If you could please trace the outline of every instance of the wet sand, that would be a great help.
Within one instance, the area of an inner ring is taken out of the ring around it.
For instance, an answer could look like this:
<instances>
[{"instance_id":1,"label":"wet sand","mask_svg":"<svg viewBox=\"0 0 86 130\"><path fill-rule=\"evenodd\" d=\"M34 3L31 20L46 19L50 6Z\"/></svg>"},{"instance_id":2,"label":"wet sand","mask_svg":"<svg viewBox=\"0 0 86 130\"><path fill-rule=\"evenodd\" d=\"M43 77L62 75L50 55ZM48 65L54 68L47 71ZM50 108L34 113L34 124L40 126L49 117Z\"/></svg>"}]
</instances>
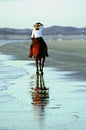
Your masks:
<instances>
[{"instance_id":1,"label":"wet sand","mask_svg":"<svg viewBox=\"0 0 86 130\"><path fill-rule=\"evenodd\" d=\"M0 52L4 53L0 55L0 110L0 130L30 130L34 129L39 130L81 130L85 130L86 128L86 102L85 104L86 98L86 80L85 82L86 76L85 61L86 53L86 48L85 41L80 42L78 41L69 41L71 42L65 41L66 42L59 41L61 42L50 42L48 43L49 51L49 58L46 58L45 66L44 70L44 74L42 78L42 85L46 88L39 90L41 89L38 90L37 86L41 87L40 80L40 75L38 79L35 73L35 66L34 61L33 59L29 59L27 58L29 47L29 43L25 43L5 44L0 46Z\"/></svg>"},{"instance_id":2,"label":"wet sand","mask_svg":"<svg viewBox=\"0 0 86 130\"><path fill-rule=\"evenodd\" d=\"M78 79L85 80L86 80L86 66L85 68L86 62L86 41L82 40L80 41L53 41L47 42L47 43L49 50L49 55L51 55L47 58L46 59L45 66L58 68L61 70L70 71L74 71L77 73L74 73L70 76L75 76L73 77ZM0 46L0 52L4 52L2 53L15 56L14 59L21 60L34 60L27 57L30 45L30 43L17 43L13 44L9 43L10 44L7 44Z\"/></svg>"}]
</instances>

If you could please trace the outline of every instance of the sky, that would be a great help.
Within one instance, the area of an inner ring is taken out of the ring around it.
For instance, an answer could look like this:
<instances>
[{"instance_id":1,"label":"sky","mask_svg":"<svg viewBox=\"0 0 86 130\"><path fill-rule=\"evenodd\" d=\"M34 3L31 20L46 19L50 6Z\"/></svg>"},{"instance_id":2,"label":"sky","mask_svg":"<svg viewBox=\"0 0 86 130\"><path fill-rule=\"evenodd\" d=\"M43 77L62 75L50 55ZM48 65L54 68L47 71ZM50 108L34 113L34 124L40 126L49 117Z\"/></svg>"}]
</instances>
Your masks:
<instances>
[{"instance_id":1,"label":"sky","mask_svg":"<svg viewBox=\"0 0 86 130\"><path fill-rule=\"evenodd\" d=\"M20 28L33 28L33 26L36 22L40 22L44 24L45 27L48 27L56 25L59 26L67 26L82 27L86 27L86 0L0 0L0 27Z\"/></svg>"}]
</instances>

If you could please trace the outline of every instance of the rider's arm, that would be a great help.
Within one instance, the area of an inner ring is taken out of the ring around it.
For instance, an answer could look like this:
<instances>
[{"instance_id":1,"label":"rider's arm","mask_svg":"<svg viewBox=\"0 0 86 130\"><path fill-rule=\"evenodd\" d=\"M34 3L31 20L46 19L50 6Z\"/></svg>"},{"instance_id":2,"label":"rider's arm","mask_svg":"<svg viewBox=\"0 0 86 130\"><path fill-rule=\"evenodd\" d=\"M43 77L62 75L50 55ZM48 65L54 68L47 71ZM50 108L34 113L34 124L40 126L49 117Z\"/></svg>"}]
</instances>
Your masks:
<instances>
[{"instance_id":1,"label":"rider's arm","mask_svg":"<svg viewBox=\"0 0 86 130\"><path fill-rule=\"evenodd\" d=\"M31 36L31 38L34 38L35 36L35 29L33 29Z\"/></svg>"}]
</instances>

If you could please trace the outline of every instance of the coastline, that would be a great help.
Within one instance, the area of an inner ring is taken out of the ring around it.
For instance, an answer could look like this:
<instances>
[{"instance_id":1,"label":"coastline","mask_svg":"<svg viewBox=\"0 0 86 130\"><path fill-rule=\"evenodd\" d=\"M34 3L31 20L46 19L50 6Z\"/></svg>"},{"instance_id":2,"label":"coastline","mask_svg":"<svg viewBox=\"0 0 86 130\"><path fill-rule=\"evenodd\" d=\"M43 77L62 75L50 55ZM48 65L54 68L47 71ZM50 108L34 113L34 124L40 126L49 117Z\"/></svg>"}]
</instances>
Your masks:
<instances>
[{"instance_id":1,"label":"coastline","mask_svg":"<svg viewBox=\"0 0 86 130\"><path fill-rule=\"evenodd\" d=\"M76 72L71 74L68 76L71 78L70 76L71 76L80 80L80 79L82 80L86 80L86 66L85 68L86 64L86 41L82 40L84 41L71 41L73 40L69 41L70 40L66 41L48 41L47 44L49 53L49 57L47 59L46 57L45 63L45 67L50 67L55 68L61 70L67 71L71 71ZM13 60L27 60L31 61L35 59L31 58L28 58L29 49L30 45L30 42L23 42L21 43L15 43L11 44L13 43L2 44L0 47L0 52L4 54L11 55L13 56Z\"/></svg>"},{"instance_id":2,"label":"coastline","mask_svg":"<svg viewBox=\"0 0 86 130\"><path fill-rule=\"evenodd\" d=\"M85 43L81 43L84 45L81 48L81 44L77 43L69 43L65 42L47 43L48 44L49 52L49 56L50 57L46 58L44 70L43 80L43 84L46 88L48 96L46 99L46 90L44 93L44 88L42 93L41 94L41 98L37 90L37 86L41 87L40 76L40 74L38 79L37 80L37 76L35 73L35 67L33 57L32 59L27 57L28 50L29 46L29 43L19 43L7 44L1 45L0 50L1 54L0 55L0 69L1 67L0 74L0 129L21 130L27 129L46 130L53 130L51 129L58 130L56 129L63 130L79 130L86 129L85 121L86 117L86 107L85 103L86 99L86 84L84 72L85 70L81 61L85 60L85 56L84 52L85 48ZM84 57L79 61L80 57ZM79 75L78 75L81 71L83 73ZM80 70L78 70L79 68L80 66ZM72 61L72 66L71 64Z\"/></svg>"}]
</instances>

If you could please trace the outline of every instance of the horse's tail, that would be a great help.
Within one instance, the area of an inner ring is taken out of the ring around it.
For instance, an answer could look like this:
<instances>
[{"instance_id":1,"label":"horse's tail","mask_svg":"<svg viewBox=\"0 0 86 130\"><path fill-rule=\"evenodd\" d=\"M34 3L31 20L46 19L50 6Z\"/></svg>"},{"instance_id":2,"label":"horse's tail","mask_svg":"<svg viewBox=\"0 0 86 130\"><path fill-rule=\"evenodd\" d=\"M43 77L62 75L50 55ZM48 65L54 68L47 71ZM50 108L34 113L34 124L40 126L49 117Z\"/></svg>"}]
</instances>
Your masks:
<instances>
[{"instance_id":1,"label":"horse's tail","mask_svg":"<svg viewBox=\"0 0 86 130\"><path fill-rule=\"evenodd\" d=\"M33 55L35 58L39 56L40 54L40 43L36 43L38 44L34 44L32 49Z\"/></svg>"}]
</instances>

